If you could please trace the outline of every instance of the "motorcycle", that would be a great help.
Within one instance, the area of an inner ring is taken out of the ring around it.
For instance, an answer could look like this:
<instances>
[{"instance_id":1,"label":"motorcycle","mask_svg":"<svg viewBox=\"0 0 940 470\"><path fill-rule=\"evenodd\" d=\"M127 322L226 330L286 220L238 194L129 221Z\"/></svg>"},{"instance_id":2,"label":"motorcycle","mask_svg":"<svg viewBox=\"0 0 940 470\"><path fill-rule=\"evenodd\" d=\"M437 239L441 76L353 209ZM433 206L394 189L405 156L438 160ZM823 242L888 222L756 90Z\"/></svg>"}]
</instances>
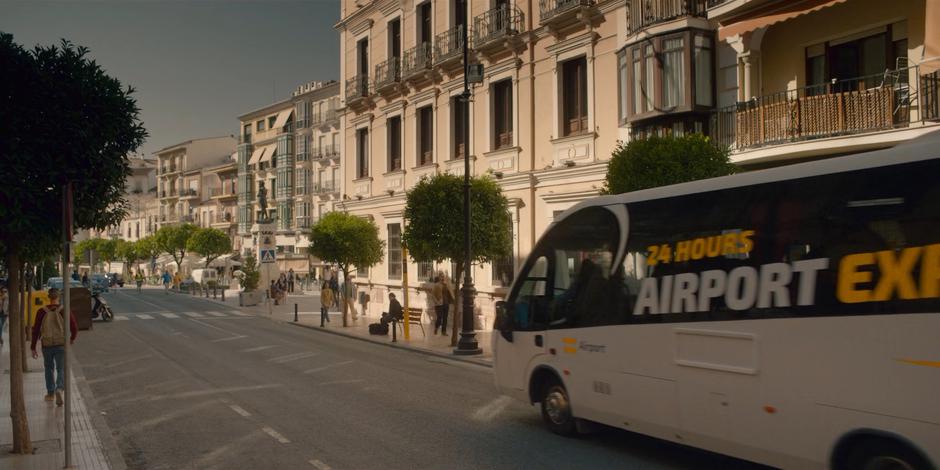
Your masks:
<instances>
[{"instance_id":1,"label":"motorcycle","mask_svg":"<svg viewBox=\"0 0 940 470\"><path fill-rule=\"evenodd\" d=\"M113 313L112 311L104 299L100 297L100 292L93 292L92 294L93 304L91 316L92 319L100 318L107 322L113 321Z\"/></svg>"}]
</instances>

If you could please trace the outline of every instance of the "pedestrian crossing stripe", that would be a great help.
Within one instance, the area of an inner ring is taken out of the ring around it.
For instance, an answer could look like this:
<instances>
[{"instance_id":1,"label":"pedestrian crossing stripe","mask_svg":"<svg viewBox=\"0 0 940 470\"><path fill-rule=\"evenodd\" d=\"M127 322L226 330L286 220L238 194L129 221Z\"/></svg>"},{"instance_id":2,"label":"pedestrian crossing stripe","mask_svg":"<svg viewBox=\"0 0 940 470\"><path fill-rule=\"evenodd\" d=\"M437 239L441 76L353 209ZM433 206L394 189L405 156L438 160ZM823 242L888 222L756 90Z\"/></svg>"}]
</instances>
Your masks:
<instances>
[{"instance_id":1,"label":"pedestrian crossing stripe","mask_svg":"<svg viewBox=\"0 0 940 470\"><path fill-rule=\"evenodd\" d=\"M120 315L115 315L114 318L114 320L119 321L124 320L128 320L130 319L126 316Z\"/></svg>"},{"instance_id":2,"label":"pedestrian crossing stripe","mask_svg":"<svg viewBox=\"0 0 940 470\"><path fill-rule=\"evenodd\" d=\"M194 318L204 318L204 315L200 314L196 312L184 312L183 314L189 317Z\"/></svg>"},{"instance_id":3,"label":"pedestrian crossing stripe","mask_svg":"<svg viewBox=\"0 0 940 470\"><path fill-rule=\"evenodd\" d=\"M173 313L162 313L161 315L166 318L179 318L179 316Z\"/></svg>"},{"instance_id":4,"label":"pedestrian crossing stripe","mask_svg":"<svg viewBox=\"0 0 940 470\"><path fill-rule=\"evenodd\" d=\"M224 313L216 311L207 311L205 313L211 316L218 317L222 317L226 316Z\"/></svg>"},{"instance_id":5,"label":"pedestrian crossing stripe","mask_svg":"<svg viewBox=\"0 0 940 470\"><path fill-rule=\"evenodd\" d=\"M138 314L137 317L138 318L146 320L150 320L154 318L150 315L146 314Z\"/></svg>"}]
</instances>

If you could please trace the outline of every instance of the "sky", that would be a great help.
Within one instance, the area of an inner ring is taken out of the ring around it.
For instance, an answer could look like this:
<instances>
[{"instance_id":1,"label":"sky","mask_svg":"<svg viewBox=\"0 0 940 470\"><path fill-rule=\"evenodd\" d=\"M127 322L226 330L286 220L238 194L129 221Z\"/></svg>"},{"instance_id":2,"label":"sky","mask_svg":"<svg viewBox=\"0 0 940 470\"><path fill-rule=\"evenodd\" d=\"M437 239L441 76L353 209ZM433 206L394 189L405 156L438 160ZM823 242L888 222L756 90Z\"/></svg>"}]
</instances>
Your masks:
<instances>
[{"instance_id":1,"label":"sky","mask_svg":"<svg viewBox=\"0 0 940 470\"><path fill-rule=\"evenodd\" d=\"M149 156L156 150L194 138L236 134L239 126L237 116L286 98L300 84L315 80L336 80L339 75L339 34L333 28L339 17L340 0L127 0L117 1L83 0L58 1L38 0L18 1L0 0L0 31L13 34L15 41L27 48L58 43L62 37L90 49L90 55L112 76L136 89L135 96L149 137L139 151Z\"/></svg>"}]
</instances>

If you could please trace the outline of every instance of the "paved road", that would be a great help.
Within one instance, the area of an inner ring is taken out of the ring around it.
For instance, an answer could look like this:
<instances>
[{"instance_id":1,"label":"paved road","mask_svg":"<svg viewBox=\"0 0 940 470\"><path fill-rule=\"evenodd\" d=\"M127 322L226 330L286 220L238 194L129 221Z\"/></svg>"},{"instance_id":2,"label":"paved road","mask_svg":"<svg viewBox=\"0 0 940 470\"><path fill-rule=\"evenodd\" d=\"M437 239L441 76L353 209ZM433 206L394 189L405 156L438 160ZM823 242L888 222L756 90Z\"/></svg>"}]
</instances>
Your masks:
<instances>
[{"instance_id":1,"label":"paved road","mask_svg":"<svg viewBox=\"0 0 940 470\"><path fill-rule=\"evenodd\" d=\"M543 430L536 408L497 395L488 368L385 347L250 316L239 316L230 308L196 298L146 289L141 295L128 288L106 297L120 318L112 323L96 323L94 330L80 334L75 355L130 469L323 469L398 468L404 469L579 468L753 468L749 464L611 429L581 439L565 439Z\"/></svg>"}]
</instances>

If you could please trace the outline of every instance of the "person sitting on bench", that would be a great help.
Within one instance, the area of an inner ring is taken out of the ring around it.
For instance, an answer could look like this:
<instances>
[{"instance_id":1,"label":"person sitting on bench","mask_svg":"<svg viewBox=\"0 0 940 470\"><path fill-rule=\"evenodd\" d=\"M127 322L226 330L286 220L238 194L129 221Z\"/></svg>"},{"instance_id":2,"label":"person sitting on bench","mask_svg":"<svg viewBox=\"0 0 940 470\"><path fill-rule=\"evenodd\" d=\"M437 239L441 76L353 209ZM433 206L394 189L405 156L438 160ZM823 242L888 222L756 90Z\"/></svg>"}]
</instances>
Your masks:
<instances>
[{"instance_id":1,"label":"person sitting on bench","mask_svg":"<svg viewBox=\"0 0 940 470\"><path fill-rule=\"evenodd\" d=\"M389 312L383 312L380 322L383 326L387 326L391 322L404 320L404 313L401 304L398 302L394 293L389 293Z\"/></svg>"}]
</instances>

